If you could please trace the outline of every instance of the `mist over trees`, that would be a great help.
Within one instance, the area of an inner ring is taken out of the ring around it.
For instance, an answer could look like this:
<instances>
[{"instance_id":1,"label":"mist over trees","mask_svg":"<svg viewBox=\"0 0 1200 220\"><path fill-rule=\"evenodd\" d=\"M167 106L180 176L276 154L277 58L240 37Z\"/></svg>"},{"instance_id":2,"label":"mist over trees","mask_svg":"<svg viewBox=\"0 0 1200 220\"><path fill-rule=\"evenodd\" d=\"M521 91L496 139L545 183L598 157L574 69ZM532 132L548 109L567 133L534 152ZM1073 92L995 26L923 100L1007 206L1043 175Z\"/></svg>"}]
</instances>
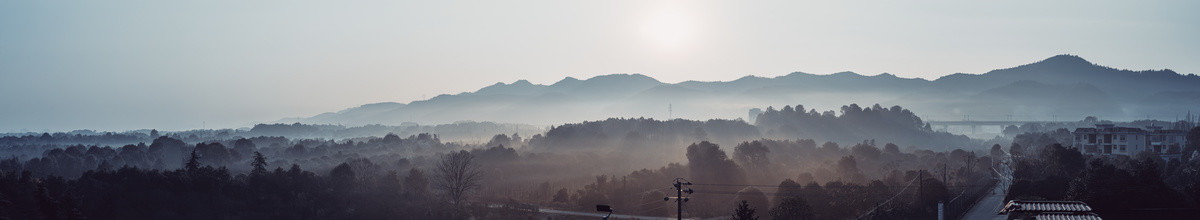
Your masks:
<instances>
[{"instance_id":1,"label":"mist over trees","mask_svg":"<svg viewBox=\"0 0 1200 220\"><path fill-rule=\"evenodd\" d=\"M566 124L553 127L544 135L536 135L531 138L530 143L535 149L556 150L560 148L597 148L616 147L624 149L631 149L644 150L689 143L699 141L733 141L757 138L761 136L758 129L754 126L739 120L718 120L698 121L678 119L665 121L643 118L612 118L605 120Z\"/></svg>"},{"instance_id":2,"label":"mist over trees","mask_svg":"<svg viewBox=\"0 0 1200 220\"><path fill-rule=\"evenodd\" d=\"M464 150L445 155L442 162L438 163L435 169L436 173L436 186L450 198L451 202L457 205L462 203L470 195L468 194L480 187L480 181L484 177L480 167L473 154Z\"/></svg>"},{"instance_id":3,"label":"mist over trees","mask_svg":"<svg viewBox=\"0 0 1200 220\"><path fill-rule=\"evenodd\" d=\"M525 133L529 134L542 133L544 128L523 124L460 121L456 123L432 125L420 125L411 123L395 126L372 124L352 127L348 126L325 124L258 124L250 128L228 129L206 129L179 131L159 131L155 129L144 129L116 133L112 132L98 132L90 130L79 130L67 132L23 133L0 133L0 142L12 145L22 145L35 146L77 144L90 145L114 145L135 144L141 142L150 142L157 138L164 136L190 143L218 140L258 137L286 137L294 139L350 139L393 134L401 136L417 135L423 133L438 134L441 138L451 141L477 141L495 134ZM271 144L260 140L255 142L264 146Z\"/></svg>"},{"instance_id":4,"label":"mist over trees","mask_svg":"<svg viewBox=\"0 0 1200 220\"><path fill-rule=\"evenodd\" d=\"M1122 160L1099 160L1065 147L1073 140L1065 125L1019 126L1021 132L1002 145L931 130L915 113L898 106L884 108L878 104L864 109L853 103L836 112L785 106L781 111L768 106L752 125L741 120L658 120L642 118L614 118L553 126L541 133L494 133L450 142L433 133L332 138L312 137L332 131L323 125L261 125L260 130L163 132L151 140L147 133L129 132L130 139L113 139L114 145L80 144L70 140L99 140L119 134L70 135L66 133L0 137L0 151L8 155L0 161L0 205L0 215L14 219L87 217L95 219L211 219L218 218L355 219L395 218L436 219L520 219L561 216L539 210L591 212L597 204L613 205L623 214L666 217L674 215L675 206L662 198L676 195L670 181L678 177L693 184L684 209L684 217L739 217L767 219L902 219L933 218L939 202L947 202L947 213L959 215L995 184L991 169L1006 152L1018 156L1012 197L1020 199L1079 199L1106 208L1126 205L1110 198L1140 194L1160 195L1164 200L1143 202L1139 208L1172 207L1196 203L1199 174L1191 165L1197 160L1192 155L1181 161L1162 161L1151 156ZM1131 184L1142 187L1121 191L1102 190ZM487 131L491 125L484 123L484 128L460 127L459 131ZM284 136L241 136L257 132ZM1181 151L1200 149L1191 143Z\"/></svg>"},{"instance_id":5,"label":"mist over trees","mask_svg":"<svg viewBox=\"0 0 1200 220\"><path fill-rule=\"evenodd\" d=\"M825 140L837 142L853 142L866 139L872 139L904 145L913 145L951 149L963 146L969 146L977 144L965 136L935 131L912 112L899 106L884 108L878 104L865 108L855 104L840 107L840 114L829 111L820 112L816 109L805 109L803 105L785 106L779 111L769 106L766 111L757 117L756 125L765 131L766 137L777 138L804 137L821 138Z\"/></svg>"}]
</instances>

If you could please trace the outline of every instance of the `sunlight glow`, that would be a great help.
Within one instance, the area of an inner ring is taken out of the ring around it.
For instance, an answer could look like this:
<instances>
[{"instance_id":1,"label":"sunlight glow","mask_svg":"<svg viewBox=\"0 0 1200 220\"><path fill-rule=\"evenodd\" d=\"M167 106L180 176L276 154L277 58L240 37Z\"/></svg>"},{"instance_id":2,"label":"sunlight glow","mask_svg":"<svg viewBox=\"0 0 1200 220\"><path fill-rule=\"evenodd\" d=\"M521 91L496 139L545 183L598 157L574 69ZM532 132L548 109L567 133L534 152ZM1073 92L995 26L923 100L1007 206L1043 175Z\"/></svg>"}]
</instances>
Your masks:
<instances>
[{"instance_id":1,"label":"sunlight glow","mask_svg":"<svg viewBox=\"0 0 1200 220\"><path fill-rule=\"evenodd\" d=\"M642 32L651 43L662 48L671 49L677 48L686 45L692 41L695 27L694 18L682 12L673 10L659 11L651 16L642 27Z\"/></svg>"}]
</instances>

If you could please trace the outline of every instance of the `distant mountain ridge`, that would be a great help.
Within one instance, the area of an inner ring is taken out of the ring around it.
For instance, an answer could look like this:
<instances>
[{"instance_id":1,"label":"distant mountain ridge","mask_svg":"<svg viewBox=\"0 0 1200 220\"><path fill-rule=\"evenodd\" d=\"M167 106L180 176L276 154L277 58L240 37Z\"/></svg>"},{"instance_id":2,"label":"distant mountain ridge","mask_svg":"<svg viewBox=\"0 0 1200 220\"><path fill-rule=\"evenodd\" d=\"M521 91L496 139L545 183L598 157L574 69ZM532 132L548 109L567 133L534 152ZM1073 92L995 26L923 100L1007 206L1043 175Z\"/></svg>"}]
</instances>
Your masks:
<instances>
[{"instance_id":1,"label":"distant mountain ridge","mask_svg":"<svg viewBox=\"0 0 1200 220\"><path fill-rule=\"evenodd\" d=\"M1001 85L1023 80L1034 81L1050 84L1090 84L1102 88L1109 92L1119 92L1123 94L1140 95L1146 95L1160 91L1179 91L1200 90L1197 86L1200 81L1200 77L1193 74L1182 75L1168 69L1135 71L1129 70L1122 70L1093 64L1080 57L1072 55L1058 55L1042 61L1010 68L994 70L980 75L964 74L954 74L941 77L933 82L939 86L946 89L971 90L969 86L976 88L993 88ZM1147 87L1154 87L1151 89L1141 89Z\"/></svg>"},{"instance_id":2,"label":"distant mountain ridge","mask_svg":"<svg viewBox=\"0 0 1200 220\"><path fill-rule=\"evenodd\" d=\"M800 104L819 109L836 109L849 103L899 105L912 110L928 120L954 120L966 115L982 117L1016 116L1047 119L1054 117L1072 118L1095 115L1110 119L1143 118L1147 115L1173 115L1193 108L1200 111L1200 101L1195 98L1200 92L1200 77L1193 74L1182 75L1168 69L1135 71L1099 66L1075 55L1057 55L1038 62L976 74L957 73L931 80L898 77L887 73L870 76L849 72L821 75L798 72L776 77L747 76L731 81L665 83L641 74L615 74L598 76L583 80L569 77L549 85L534 84L526 80L518 80L510 84L498 83L474 91L451 95L447 94L408 103L376 103L306 118L289 118L278 122L357 125L368 124L399 124L405 122L432 124L469 120L548 125L616 117L679 118L699 119L722 118L746 118L748 109ZM1172 94L1185 96L1175 101Z\"/></svg>"}]
</instances>

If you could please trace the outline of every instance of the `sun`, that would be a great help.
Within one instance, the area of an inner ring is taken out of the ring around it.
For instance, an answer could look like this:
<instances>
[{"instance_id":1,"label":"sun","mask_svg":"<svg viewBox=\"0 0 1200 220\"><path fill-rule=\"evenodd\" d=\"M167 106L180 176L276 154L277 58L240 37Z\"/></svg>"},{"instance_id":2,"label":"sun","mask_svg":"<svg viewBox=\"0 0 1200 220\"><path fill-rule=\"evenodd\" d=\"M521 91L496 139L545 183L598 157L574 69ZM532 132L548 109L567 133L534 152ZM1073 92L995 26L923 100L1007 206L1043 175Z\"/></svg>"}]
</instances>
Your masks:
<instances>
[{"instance_id":1,"label":"sun","mask_svg":"<svg viewBox=\"0 0 1200 220\"><path fill-rule=\"evenodd\" d=\"M684 13L677 11L661 11L650 16L642 27L642 31L646 38L654 45L664 48L677 48L689 44L693 37L695 26L693 18Z\"/></svg>"}]
</instances>

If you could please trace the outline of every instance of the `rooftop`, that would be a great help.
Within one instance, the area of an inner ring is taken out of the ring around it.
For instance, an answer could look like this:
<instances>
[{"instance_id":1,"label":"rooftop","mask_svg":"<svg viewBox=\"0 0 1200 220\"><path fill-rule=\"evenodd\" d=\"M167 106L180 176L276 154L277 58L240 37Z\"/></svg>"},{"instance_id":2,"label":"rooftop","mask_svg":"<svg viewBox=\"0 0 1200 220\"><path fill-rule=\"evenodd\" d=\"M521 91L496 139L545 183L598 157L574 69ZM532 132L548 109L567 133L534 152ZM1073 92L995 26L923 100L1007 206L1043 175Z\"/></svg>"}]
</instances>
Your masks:
<instances>
[{"instance_id":1,"label":"rooftop","mask_svg":"<svg viewBox=\"0 0 1200 220\"><path fill-rule=\"evenodd\" d=\"M1033 201L1011 200L1004 207L999 214L1008 216L1007 219L1036 219L1040 220L1044 219L1059 220L1098 220L1102 218L1092 212L1092 208L1085 203L1077 201Z\"/></svg>"},{"instance_id":2,"label":"rooftop","mask_svg":"<svg viewBox=\"0 0 1200 220\"><path fill-rule=\"evenodd\" d=\"M1089 133L1098 132L1112 132L1135 133L1142 133L1147 131L1138 128L1124 127L1104 127L1102 128L1077 128L1074 132L1078 133L1079 132L1085 132Z\"/></svg>"},{"instance_id":3,"label":"rooftop","mask_svg":"<svg viewBox=\"0 0 1200 220\"><path fill-rule=\"evenodd\" d=\"M1040 220L1101 220L1101 218L1094 214L1078 214L1056 213L1051 213L1047 214L1038 214L1033 216L1033 219Z\"/></svg>"},{"instance_id":4,"label":"rooftop","mask_svg":"<svg viewBox=\"0 0 1200 220\"><path fill-rule=\"evenodd\" d=\"M1012 212L1089 212L1093 210L1085 203L1078 201L1032 201L1012 200L1007 203L1001 211L1001 214Z\"/></svg>"},{"instance_id":5,"label":"rooftop","mask_svg":"<svg viewBox=\"0 0 1200 220\"><path fill-rule=\"evenodd\" d=\"M1183 135L1181 134L1186 134L1186 132L1181 130L1156 130L1150 133L1161 134L1178 134Z\"/></svg>"}]
</instances>

